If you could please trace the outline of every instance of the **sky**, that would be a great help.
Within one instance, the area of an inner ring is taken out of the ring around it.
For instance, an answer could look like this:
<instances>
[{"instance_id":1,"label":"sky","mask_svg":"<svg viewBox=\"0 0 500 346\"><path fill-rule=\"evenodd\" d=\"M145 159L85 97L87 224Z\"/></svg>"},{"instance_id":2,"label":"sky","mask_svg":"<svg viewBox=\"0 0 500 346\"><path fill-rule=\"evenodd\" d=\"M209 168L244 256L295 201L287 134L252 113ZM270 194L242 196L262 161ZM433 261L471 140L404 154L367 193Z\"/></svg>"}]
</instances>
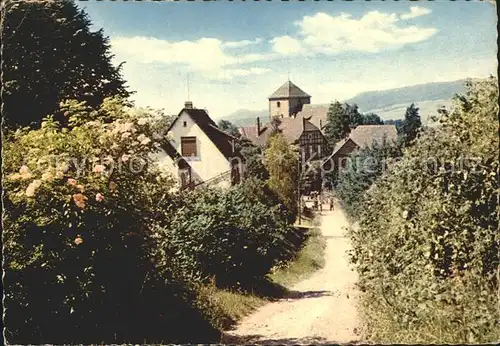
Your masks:
<instances>
[{"instance_id":1,"label":"sky","mask_svg":"<svg viewBox=\"0 0 500 346\"><path fill-rule=\"evenodd\" d=\"M79 5L89 14L93 30L102 29L110 40L115 65L124 61L123 74L131 90L136 92L133 98L137 105L165 109L168 113L177 114L189 98L197 108L206 108L214 119L226 116L240 109L257 110L267 109L269 95L289 79L313 97L311 103L327 103L334 100L343 101L363 91L382 90L431 82L452 81L469 77L484 77L497 74L496 9L492 3L484 2L416 1L383 2L367 1L239 2L235 1L187 2L80 1Z\"/></svg>"}]
</instances>

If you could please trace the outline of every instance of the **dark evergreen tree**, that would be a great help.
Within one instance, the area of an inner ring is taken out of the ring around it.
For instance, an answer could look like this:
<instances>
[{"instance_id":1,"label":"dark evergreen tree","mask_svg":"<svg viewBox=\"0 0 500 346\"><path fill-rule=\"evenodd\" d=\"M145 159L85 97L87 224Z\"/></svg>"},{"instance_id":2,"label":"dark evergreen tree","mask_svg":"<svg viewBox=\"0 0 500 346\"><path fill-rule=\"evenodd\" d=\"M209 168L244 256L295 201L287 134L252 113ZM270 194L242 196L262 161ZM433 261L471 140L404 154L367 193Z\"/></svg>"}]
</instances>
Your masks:
<instances>
[{"instance_id":1,"label":"dark evergreen tree","mask_svg":"<svg viewBox=\"0 0 500 346\"><path fill-rule=\"evenodd\" d=\"M2 34L3 47L2 51L4 88L3 95L5 124L9 127L31 126L35 127L39 126L43 117L53 114L57 120L64 121L64 115L57 112L60 102L66 99L74 99L87 102L88 107L96 108L106 97L120 96L127 98L130 94L121 75L121 64L115 67L111 61L113 56L110 52L109 38L105 37L102 30L94 32L90 30L91 22L85 12L77 7L72 0L51 1L47 0L25 0L23 1L12 1L6 4L3 21Z\"/></svg>"},{"instance_id":2,"label":"dark evergreen tree","mask_svg":"<svg viewBox=\"0 0 500 346\"><path fill-rule=\"evenodd\" d=\"M359 112L359 108L356 104L350 105L346 103L344 106L344 110L348 119L349 119L349 125L351 129L353 129L360 125L364 125L364 116Z\"/></svg>"},{"instance_id":3,"label":"dark evergreen tree","mask_svg":"<svg viewBox=\"0 0 500 346\"><path fill-rule=\"evenodd\" d=\"M384 123L378 115L374 113L363 114L363 124L366 125L383 125Z\"/></svg>"},{"instance_id":4,"label":"dark evergreen tree","mask_svg":"<svg viewBox=\"0 0 500 346\"><path fill-rule=\"evenodd\" d=\"M405 147L411 144L413 140L417 137L418 132L422 125L421 120L419 113L419 109L413 103L406 109L405 117L402 126L402 133L404 141Z\"/></svg>"},{"instance_id":5,"label":"dark evergreen tree","mask_svg":"<svg viewBox=\"0 0 500 346\"><path fill-rule=\"evenodd\" d=\"M350 120L341 104L339 102L335 102L330 105L327 115L327 122L325 126L325 136L327 140L330 147L333 148L338 141L348 136L350 132Z\"/></svg>"}]
</instances>

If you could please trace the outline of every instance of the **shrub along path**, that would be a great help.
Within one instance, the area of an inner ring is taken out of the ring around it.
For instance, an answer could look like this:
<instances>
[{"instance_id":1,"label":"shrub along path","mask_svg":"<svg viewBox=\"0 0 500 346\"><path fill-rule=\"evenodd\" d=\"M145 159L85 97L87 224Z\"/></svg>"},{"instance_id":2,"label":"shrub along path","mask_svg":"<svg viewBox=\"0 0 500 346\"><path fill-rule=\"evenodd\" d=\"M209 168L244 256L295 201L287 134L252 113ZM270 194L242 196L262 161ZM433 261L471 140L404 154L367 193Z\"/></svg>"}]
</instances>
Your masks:
<instances>
[{"instance_id":1,"label":"shrub along path","mask_svg":"<svg viewBox=\"0 0 500 346\"><path fill-rule=\"evenodd\" d=\"M326 239L325 260L325 266L309 278L291 287L291 294L282 300L264 305L249 316L243 319L236 329L226 333L221 342L226 343L284 344L289 343L323 343L327 344L356 342L360 341L360 327L356 310L356 303L357 291L355 286L357 275L354 269L350 267L346 251L350 249L349 239L344 236L344 228L349 225L341 209L337 206L334 212L323 212L321 219L321 232Z\"/></svg>"}]
</instances>

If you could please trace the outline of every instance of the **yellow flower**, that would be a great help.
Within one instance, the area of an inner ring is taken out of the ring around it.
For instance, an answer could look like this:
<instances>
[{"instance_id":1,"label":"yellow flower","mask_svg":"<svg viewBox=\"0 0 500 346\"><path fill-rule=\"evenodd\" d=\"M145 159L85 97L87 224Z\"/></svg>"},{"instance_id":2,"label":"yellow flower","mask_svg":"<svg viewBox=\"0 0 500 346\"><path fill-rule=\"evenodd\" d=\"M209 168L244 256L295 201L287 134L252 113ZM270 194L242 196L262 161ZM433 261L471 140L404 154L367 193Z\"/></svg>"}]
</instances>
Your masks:
<instances>
[{"instance_id":1,"label":"yellow flower","mask_svg":"<svg viewBox=\"0 0 500 346\"><path fill-rule=\"evenodd\" d=\"M29 172L29 168L25 165L23 165L19 170L19 177L24 180L30 179L33 175Z\"/></svg>"},{"instance_id":2,"label":"yellow flower","mask_svg":"<svg viewBox=\"0 0 500 346\"><path fill-rule=\"evenodd\" d=\"M43 173L41 179L44 181L50 181L54 178L54 174L50 171L46 171L48 172Z\"/></svg>"},{"instance_id":3,"label":"yellow flower","mask_svg":"<svg viewBox=\"0 0 500 346\"><path fill-rule=\"evenodd\" d=\"M33 197L35 194L36 189L41 186L41 181L39 180L33 180L28 186L25 193L27 197Z\"/></svg>"},{"instance_id":4,"label":"yellow flower","mask_svg":"<svg viewBox=\"0 0 500 346\"><path fill-rule=\"evenodd\" d=\"M21 179L22 175L21 177L21 174L17 173L12 173L14 174L10 174L8 177L9 180L15 180L13 181L20 179Z\"/></svg>"}]
</instances>

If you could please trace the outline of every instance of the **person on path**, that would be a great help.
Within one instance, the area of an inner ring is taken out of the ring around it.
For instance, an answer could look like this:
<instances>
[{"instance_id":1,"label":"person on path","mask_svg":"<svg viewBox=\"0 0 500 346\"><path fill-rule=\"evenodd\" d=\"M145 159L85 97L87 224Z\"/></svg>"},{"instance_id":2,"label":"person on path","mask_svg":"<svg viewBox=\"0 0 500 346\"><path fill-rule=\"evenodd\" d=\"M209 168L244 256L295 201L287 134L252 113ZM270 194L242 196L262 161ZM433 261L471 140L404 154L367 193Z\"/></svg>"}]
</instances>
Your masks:
<instances>
[{"instance_id":1,"label":"person on path","mask_svg":"<svg viewBox=\"0 0 500 346\"><path fill-rule=\"evenodd\" d=\"M334 209L334 205L333 198L330 198L330 211L333 211Z\"/></svg>"}]
</instances>

